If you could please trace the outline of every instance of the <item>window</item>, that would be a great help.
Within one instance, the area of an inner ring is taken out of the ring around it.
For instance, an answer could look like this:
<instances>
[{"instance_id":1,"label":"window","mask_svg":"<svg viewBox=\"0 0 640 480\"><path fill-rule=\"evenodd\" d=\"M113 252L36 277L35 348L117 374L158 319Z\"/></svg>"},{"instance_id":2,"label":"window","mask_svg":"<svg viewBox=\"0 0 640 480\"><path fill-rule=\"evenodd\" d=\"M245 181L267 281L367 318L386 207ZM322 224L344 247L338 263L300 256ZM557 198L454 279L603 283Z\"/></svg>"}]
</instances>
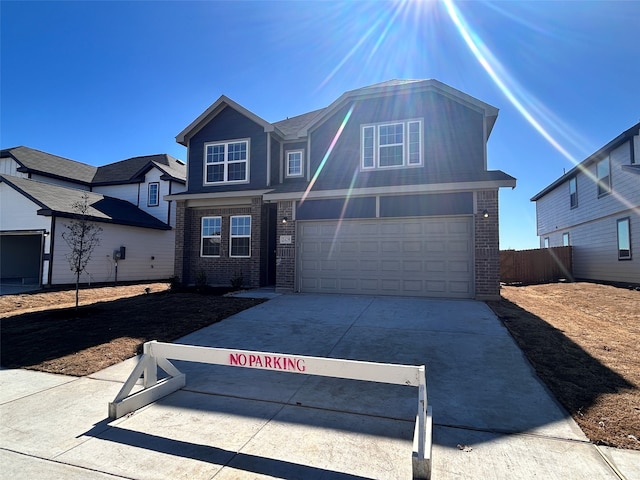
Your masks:
<instances>
[{"instance_id":1,"label":"window","mask_svg":"<svg viewBox=\"0 0 640 480\"><path fill-rule=\"evenodd\" d=\"M597 185L598 197L607 194L611 191L611 183L610 172L609 157L607 157L597 162L596 167Z\"/></svg>"},{"instance_id":2,"label":"window","mask_svg":"<svg viewBox=\"0 0 640 480\"><path fill-rule=\"evenodd\" d=\"M423 164L422 151L422 120L406 121L386 124L366 125L362 127L361 142L361 168L366 169L417 166Z\"/></svg>"},{"instance_id":3,"label":"window","mask_svg":"<svg viewBox=\"0 0 640 480\"><path fill-rule=\"evenodd\" d=\"M570 244L570 239L568 231L567 233L563 233L562 240L563 238L563 246L569 246Z\"/></svg>"},{"instance_id":4,"label":"window","mask_svg":"<svg viewBox=\"0 0 640 480\"><path fill-rule=\"evenodd\" d=\"M221 248L221 229L222 221L221 217L202 217L201 256L219 257Z\"/></svg>"},{"instance_id":5,"label":"window","mask_svg":"<svg viewBox=\"0 0 640 480\"><path fill-rule=\"evenodd\" d=\"M286 166L286 177L297 177L303 175L303 150L298 150L296 151L291 151L287 152L286 157L287 161Z\"/></svg>"},{"instance_id":6,"label":"window","mask_svg":"<svg viewBox=\"0 0 640 480\"><path fill-rule=\"evenodd\" d=\"M159 185L158 181L153 183L149 183L148 188L148 206L158 206L159 204Z\"/></svg>"},{"instance_id":7,"label":"window","mask_svg":"<svg viewBox=\"0 0 640 480\"><path fill-rule=\"evenodd\" d=\"M219 183L248 182L248 177L249 144L248 140L209 144L205 145L205 184Z\"/></svg>"},{"instance_id":8,"label":"window","mask_svg":"<svg viewBox=\"0 0 640 480\"><path fill-rule=\"evenodd\" d=\"M629 260L632 258L631 245L630 220L629 216L628 218L621 219L617 221L617 230L618 252L618 260Z\"/></svg>"},{"instance_id":9,"label":"window","mask_svg":"<svg viewBox=\"0 0 640 480\"><path fill-rule=\"evenodd\" d=\"M545 237L544 240L544 248L549 248L550 244L549 239L549 237Z\"/></svg>"},{"instance_id":10,"label":"window","mask_svg":"<svg viewBox=\"0 0 640 480\"><path fill-rule=\"evenodd\" d=\"M569 181L570 197L570 208L572 209L577 207L578 205L577 190L577 179L578 178L574 177Z\"/></svg>"},{"instance_id":11,"label":"window","mask_svg":"<svg viewBox=\"0 0 640 480\"><path fill-rule=\"evenodd\" d=\"M231 216L230 241L230 257L250 257L251 225L251 216Z\"/></svg>"}]
</instances>

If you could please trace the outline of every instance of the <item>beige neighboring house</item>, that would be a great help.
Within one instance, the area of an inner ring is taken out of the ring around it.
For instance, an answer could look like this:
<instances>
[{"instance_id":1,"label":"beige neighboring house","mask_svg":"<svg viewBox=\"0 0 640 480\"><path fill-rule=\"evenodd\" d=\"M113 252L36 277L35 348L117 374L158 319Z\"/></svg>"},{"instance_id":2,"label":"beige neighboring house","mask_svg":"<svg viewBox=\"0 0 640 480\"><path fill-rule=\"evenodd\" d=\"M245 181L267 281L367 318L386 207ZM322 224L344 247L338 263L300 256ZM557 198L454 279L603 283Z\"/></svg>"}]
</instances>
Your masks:
<instances>
[{"instance_id":1,"label":"beige neighboring house","mask_svg":"<svg viewBox=\"0 0 640 480\"><path fill-rule=\"evenodd\" d=\"M90 207L89 218L101 227L100 244L94 251L90 262L81 278L82 283L168 279L173 274L175 233L175 207L171 201L164 200L164 196L181 192L185 189L186 167L184 163L166 154L135 157L103 166L97 167L22 146L0 150L0 283L46 286L74 283L75 279L67 259L70 250L62 235L74 215L73 205L87 195Z\"/></svg>"}]
</instances>

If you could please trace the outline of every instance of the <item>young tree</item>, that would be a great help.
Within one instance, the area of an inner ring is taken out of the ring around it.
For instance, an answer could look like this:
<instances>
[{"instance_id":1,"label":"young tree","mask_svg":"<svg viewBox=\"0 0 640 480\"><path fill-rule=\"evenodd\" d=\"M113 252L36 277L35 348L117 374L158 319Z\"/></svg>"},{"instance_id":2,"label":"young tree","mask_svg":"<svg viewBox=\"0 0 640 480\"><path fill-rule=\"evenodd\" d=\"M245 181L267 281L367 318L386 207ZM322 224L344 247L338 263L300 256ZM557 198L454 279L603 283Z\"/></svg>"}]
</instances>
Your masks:
<instances>
[{"instance_id":1,"label":"young tree","mask_svg":"<svg viewBox=\"0 0 640 480\"><path fill-rule=\"evenodd\" d=\"M88 214L89 210L89 198L87 193L83 193L81 200L73 203L72 208L74 212L73 219L70 223L64 225L67 230L61 234L63 238L70 248L70 252L67 256L71 271L75 272L76 280L75 308L78 309L79 299L79 285L81 273L85 271L87 265L91 258L91 255L96 246L100 244L100 235L102 228L91 221Z\"/></svg>"}]
</instances>

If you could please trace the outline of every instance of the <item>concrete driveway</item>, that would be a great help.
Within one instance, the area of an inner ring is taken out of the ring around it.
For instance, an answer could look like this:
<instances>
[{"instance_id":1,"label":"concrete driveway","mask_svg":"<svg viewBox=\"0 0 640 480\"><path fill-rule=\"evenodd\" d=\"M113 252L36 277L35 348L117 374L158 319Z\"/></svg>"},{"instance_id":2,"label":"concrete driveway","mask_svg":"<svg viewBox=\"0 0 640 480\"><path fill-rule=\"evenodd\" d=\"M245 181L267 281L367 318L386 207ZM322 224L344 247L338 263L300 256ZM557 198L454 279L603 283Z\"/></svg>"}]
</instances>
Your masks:
<instances>
[{"instance_id":1,"label":"concrete driveway","mask_svg":"<svg viewBox=\"0 0 640 480\"><path fill-rule=\"evenodd\" d=\"M187 387L120 420L108 421L107 408L135 364L133 359L85 378L76 378L17 370L0 370L0 478L165 479L406 479L411 478L412 440L418 395L414 388L284 373L175 362L187 376ZM434 411L433 479L595 479L640 478L639 454L591 446L577 426L543 386L503 326L484 303L406 298L308 295L282 295L182 339L177 343L381 362L427 365L428 400Z\"/></svg>"}]
</instances>

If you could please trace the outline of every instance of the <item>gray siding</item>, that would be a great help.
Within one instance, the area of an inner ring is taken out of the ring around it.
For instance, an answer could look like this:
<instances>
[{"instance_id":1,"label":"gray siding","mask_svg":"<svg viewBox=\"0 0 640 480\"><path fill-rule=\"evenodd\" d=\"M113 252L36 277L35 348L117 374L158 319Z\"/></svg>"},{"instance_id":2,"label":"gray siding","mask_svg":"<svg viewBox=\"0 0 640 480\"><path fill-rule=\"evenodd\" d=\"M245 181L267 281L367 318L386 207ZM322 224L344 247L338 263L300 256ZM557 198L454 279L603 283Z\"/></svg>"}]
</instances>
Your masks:
<instances>
[{"instance_id":1,"label":"gray siding","mask_svg":"<svg viewBox=\"0 0 640 480\"><path fill-rule=\"evenodd\" d=\"M562 233L569 233L570 243L574 248L573 253L574 277L582 279L621 282L640 283L640 175L622 170L622 165L629 165L631 160L631 147L629 141L609 153L612 190L610 194L598 198L595 180L595 164L589 165L588 170L592 177L580 171L577 176L578 207L570 209L569 186L568 180L536 202L537 220L537 231L540 238L540 246L544 246L544 238L549 237L551 247L562 246ZM633 259L618 261L617 228L617 220L628 216L631 221L631 242Z\"/></svg>"}]
</instances>

